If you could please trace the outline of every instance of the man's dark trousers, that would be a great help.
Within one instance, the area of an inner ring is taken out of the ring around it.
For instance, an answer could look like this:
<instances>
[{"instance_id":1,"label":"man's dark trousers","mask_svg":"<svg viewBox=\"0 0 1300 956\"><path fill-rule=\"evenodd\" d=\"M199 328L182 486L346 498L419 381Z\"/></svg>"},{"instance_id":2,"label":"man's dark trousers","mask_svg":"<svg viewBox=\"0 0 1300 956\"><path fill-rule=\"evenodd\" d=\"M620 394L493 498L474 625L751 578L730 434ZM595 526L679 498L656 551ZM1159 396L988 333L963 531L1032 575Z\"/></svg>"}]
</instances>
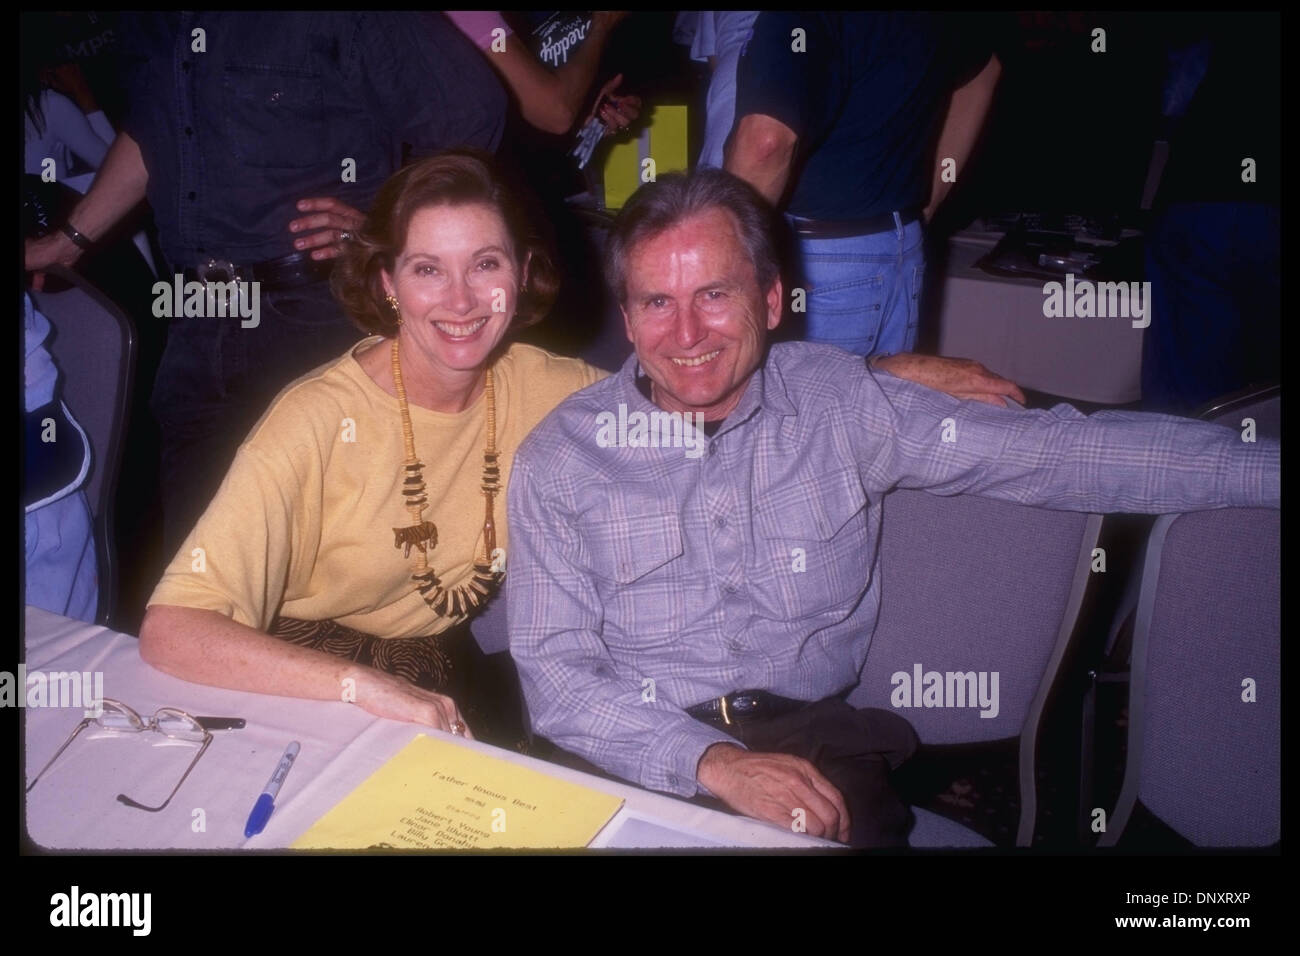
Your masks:
<instances>
[{"instance_id":1,"label":"man's dark trousers","mask_svg":"<svg viewBox=\"0 0 1300 956\"><path fill-rule=\"evenodd\" d=\"M793 712L769 717L732 715L729 725L718 719L705 722L731 735L751 751L794 755L809 760L840 792L849 811L851 825L849 845L855 848L905 846L912 814L890 784L890 774L914 753L919 743L913 728L899 715L880 709L855 709L839 697L806 704Z\"/></svg>"},{"instance_id":2,"label":"man's dark trousers","mask_svg":"<svg viewBox=\"0 0 1300 956\"><path fill-rule=\"evenodd\" d=\"M776 716L732 715L729 726L720 719L702 721L733 736L751 751L789 754L809 760L841 793L850 815L850 846L859 849L904 846L913 815L892 787L889 776L916 751L919 741L910 723L894 713L878 709L855 709L839 697L799 704L797 709ZM609 779L617 779L574 753L560 749L541 737L535 737L533 756ZM699 793L688 801L716 810L735 814L734 810L714 797Z\"/></svg>"}]
</instances>

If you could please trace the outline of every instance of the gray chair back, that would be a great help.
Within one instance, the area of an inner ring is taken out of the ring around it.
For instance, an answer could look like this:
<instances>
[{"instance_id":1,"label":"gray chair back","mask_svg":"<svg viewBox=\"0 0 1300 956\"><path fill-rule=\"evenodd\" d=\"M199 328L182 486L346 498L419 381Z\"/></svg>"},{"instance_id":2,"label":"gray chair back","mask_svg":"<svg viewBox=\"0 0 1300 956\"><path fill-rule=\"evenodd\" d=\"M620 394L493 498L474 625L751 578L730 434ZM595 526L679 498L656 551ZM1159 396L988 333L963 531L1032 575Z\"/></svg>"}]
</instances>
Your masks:
<instances>
[{"instance_id":1,"label":"gray chair back","mask_svg":"<svg viewBox=\"0 0 1300 956\"><path fill-rule=\"evenodd\" d=\"M134 371L136 335L132 322L112 301L75 272L59 267L48 272L73 286L62 292L31 292L34 305L48 319L54 331L47 345L60 371L63 400L88 437L91 447L91 466L85 490L94 523L99 574L100 597L97 623L106 624L116 597L116 556L113 544L113 509Z\"/></svg>"},{"instance_id":2,"label":"gray chair back","mask_svg":"<svg viewBox=\"0 0 1300 956\"><path fill-rule=\"evenodd\" d=\"M1223 509L1159 518L1151 534L1134 629L1127 766L1117 806L1100 845L1115 845L1127 824L1137 800L1170 827L1199 847L1267 846L1280 839L1280 511L1269 509Z\"/></svg>"},{"instance_id":3,"label":"gray chair back","mask_svg":"<svg viewBox=\"0 0 1300 956\"><path fill-rule=\"evenodd\" d=\"M969 495L942 497L919 491L897 490L885 497L879 572L882 576L881 611L859 685L848 698L851 704L892 710L911 722L923 744L950 744L1019 738L1022 811L1017 844L1029 845L1037 812L1034 767L1041 717L1061 663L1072 640L1082 600L1091 576L1091 562L1101 523L1100 515L1046 510ZM923 689L931 672L942 676L943 706L917 706L914 687L919 669ZM983 687L992 698L994 673L997 677L996 709L970 705L969 686ZM913 693L912 707L895 707L905 683Z\"/></svg>"},{"instance_id":4,"label":"gray chair back","mask_svg":"<svg viewBox=\"0 0 1300 956\"><path fill-rule=\"evenodd\" d=\"M1235 428L1241 428L1242 419L1254 418L1257 436L1280 439L1280 386L1272 385L1251 388L1217 399L1201 409L1195 417Z\"/></svg>"}]
</instances>

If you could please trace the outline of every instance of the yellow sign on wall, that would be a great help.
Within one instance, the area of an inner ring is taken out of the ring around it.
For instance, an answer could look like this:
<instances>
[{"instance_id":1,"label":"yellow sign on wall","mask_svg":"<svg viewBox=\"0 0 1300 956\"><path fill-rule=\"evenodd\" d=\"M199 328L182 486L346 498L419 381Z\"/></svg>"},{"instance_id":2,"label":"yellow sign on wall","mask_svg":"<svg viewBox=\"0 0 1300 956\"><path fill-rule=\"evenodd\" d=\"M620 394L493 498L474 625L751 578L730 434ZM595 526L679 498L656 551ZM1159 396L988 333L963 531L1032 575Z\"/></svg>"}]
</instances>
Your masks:
<instances>
[{"instance_id":1,"label":"yellow sign on wall","mask_svg":"<svg viewBox=\"0 0 1300 956\"><path fill-rule=\"evenodd\" d=\"M687 107L683 105L658 105L650 109L639 136L629 141L616 143L608 152L603 167L606 209L619 210L643 183L665 173L686 171L689 166L687 142Z\"/></svg>"}]
</instances>

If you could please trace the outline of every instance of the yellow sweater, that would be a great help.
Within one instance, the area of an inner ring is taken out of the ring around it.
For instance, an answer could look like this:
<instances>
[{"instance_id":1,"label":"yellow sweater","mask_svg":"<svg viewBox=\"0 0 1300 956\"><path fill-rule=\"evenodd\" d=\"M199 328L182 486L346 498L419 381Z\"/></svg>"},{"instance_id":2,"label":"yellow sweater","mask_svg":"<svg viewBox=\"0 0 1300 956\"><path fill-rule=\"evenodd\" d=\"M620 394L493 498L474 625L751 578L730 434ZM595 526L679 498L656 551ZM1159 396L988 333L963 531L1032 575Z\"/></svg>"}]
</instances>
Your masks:
<instances>
[{"instance_id":1,"label":"yellow sweater","mask_svg":"<svg viewBox=\"0 0 1300 956\"><path fill-rule=\"evenodd\" d=\"M331 620L380 637L405 637L438 632L465 619L441 618L427 606L410 577L415 558L394 547L394 528L411 524L400 493L404 454L398 402L371 380L354 356L380 339L371 336L334 362L305 375L284 390L243 442L218 492L167 569L148 602L213 610L264 631L276 615L309 620ZM468 410L450 415L410 405L417 457L422 461L429 504L422 516L437 526L437 545L429 551L429 564L447 589L469 579L473 562L483 554L484 499L480 488L486 435L486 402L482 395ZM493 367L502 492L494 505L498 547L508 549L505 494L515 453L525 436L568 395L606 376L603 370L529 346L514 343Z\"/></svg>"}]
</instances>

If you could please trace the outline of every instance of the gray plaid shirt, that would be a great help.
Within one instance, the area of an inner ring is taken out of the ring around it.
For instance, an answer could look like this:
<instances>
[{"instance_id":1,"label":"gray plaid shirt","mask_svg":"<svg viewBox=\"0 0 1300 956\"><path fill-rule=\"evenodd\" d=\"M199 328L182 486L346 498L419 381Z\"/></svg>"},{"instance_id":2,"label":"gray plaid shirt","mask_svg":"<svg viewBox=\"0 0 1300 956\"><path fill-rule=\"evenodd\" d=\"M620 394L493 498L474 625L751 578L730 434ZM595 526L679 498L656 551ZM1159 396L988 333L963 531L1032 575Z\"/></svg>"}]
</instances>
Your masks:
<instances>
[{"instance_id":1,"label":"gray plaid shirt","mask_svg":"<svg viewBox=\"0 0 1300 956\"><path fill-rule=\"evenodd\" d=\"M635 385L640 366L633 355L619 373L569 397L525 440L516 457L508 493L510 541L507 582L511 644L535 731L622 778L685 797L697 793L696 764L707 747L733 738L684 714L685 707L735 690L760 689L802 700L820 700L857 684L881 603L876 563L884 494L896 487L925 489L938 494L974 493L1019 503L1072 511L1165 513L1231 506L1280 506L1280 449L1277 441L1244 442L1236 429L1161 415L1104 411L1087 417L1067 405L1025 412L965 401L866 367L861 358L828 346L777 344L718 433L698 447L632 447L637 433L629 427L627 447L607 447L620 436L608 421L657 411Z\"/></svg>"}]
</instances>

